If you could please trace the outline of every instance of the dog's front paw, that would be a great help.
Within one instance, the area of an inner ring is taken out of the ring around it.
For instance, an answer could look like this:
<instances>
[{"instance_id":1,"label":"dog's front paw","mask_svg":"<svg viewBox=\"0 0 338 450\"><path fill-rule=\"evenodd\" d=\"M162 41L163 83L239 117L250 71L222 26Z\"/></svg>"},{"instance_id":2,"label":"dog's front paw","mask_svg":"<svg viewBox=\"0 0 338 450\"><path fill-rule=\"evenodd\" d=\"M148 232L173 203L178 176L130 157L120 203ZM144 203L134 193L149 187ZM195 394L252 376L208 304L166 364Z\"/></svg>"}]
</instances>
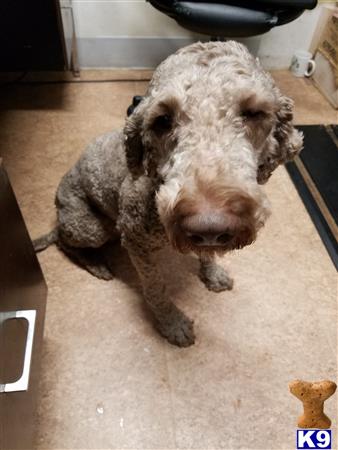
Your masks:
<instances>
[{"instance_id":1,"label":"dog's front paw","mask_svg":"<svg viewBox=\"0 0 338 450\"><path fill-rule=\"evenodd\" d=\"M211 291L215 292L219 292L227 290L231 290L233 287L234 281L220 265L213 265L201 268L199 275L199 277L206 287Z\"/></svg>"},{"instance_id":2,"label":"dog's front paw","mask_svg":"<svg viewBox=\"0 0 338 450\"><path fill-rule=\"evenodd\" d=\"M171 344L176 345L180 347L187 347L194 344L195 338L193 327L193 321L187 317L179 310L175 308L170 315L160 320L157 320L156 324L159 331Z\"/></svg>"}]
</instances>

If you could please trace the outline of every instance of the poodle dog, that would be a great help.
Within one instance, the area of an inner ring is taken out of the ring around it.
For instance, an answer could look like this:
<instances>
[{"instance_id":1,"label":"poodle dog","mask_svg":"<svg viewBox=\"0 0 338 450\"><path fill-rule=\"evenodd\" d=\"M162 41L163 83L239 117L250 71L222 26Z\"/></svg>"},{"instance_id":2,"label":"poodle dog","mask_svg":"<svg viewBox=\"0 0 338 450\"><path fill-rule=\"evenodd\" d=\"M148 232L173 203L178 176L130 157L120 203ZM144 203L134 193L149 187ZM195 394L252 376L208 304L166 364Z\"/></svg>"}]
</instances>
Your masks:
<instances>
[{"instance_id":1,"label":"poodle dog","mask_svg":"<svg viewBox=\"0 0 338 450\"><path fill-rule=\"evenodd\" d=\"M38 252L54 242L67 254L96 276L107 279L112 277L105 251L107 244L120 239L139 275L146 303L152 312L159 332L171 343L180 346L188 346L194 343L193 323L168 297L160 268L154 263L154 252L169 244L181 253L194 252L200 260L200 278L207 288L217 292L232 288L232 281L224 269L216 264L215 256L251 244L269 215L269 202L260 185L264 184L278 165L292 159L302 148L302 136L293 126L293 101L281 94L271 77L243 45L233 41L221 42L196 43L181 49L166 59L156 70L145 95L127 119L123 130L109 133L91 143L74 167L62 178L56 194L57 226L52 232L35 241L35 248Z\"/></svg>"}]
</instances>

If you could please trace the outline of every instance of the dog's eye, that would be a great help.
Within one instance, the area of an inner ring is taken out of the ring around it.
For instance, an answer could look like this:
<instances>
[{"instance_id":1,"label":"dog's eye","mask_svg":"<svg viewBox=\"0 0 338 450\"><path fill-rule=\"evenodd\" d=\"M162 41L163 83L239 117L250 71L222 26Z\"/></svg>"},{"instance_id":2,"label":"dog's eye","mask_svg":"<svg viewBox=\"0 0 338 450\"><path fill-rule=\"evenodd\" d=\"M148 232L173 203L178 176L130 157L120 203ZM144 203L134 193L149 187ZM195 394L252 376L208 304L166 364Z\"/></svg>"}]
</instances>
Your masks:
<instances>
[{"instance_id":1,"label":"dog's eye","mask_svg":"<svg viewBox=\"0 0 338 450\"><path fill-rule=\"evenodd\" d=\"M266 117L266 113L264 111L258 110L254 110L248 109L241 112L241 116L246 120L257 120L262 119Z\"/></svg>"},{"instance_id":2,"label":"dog's eye","mask_svg":"<svg viewBox=\"0 0 338 450\"><path fill-rule=\"evenodd\" d=\"M170 131L172 127L172 118L169 114L166 114L156 117L152 124L151 128L157 133L160 134Z\"/></svg>"}]
</instances>

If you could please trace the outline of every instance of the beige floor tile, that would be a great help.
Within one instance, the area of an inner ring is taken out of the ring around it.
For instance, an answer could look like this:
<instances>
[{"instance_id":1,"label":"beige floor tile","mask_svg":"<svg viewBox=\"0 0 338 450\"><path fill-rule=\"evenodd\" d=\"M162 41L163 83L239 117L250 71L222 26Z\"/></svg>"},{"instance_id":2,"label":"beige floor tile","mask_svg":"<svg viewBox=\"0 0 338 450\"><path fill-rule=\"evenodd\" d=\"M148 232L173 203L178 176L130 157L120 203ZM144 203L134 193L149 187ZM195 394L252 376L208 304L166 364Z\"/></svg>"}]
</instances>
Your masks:
<instances>
[{"instance_id":1,"label":"beige floor tile","mask_svg":"<svg viewBox=\"0 0 338 450\"><path fill-rule=\"evenodd\" d=\"M338 123L338 111L333 108L314 85L310 79L304 78L295 78L287 71L273 71L273 76L283 93L291 97L295 102L295 124L334 124Z\"/></svg>"},{"instance_id":2,"label":"beige floor tile","mask_svg":"<svg viewBox=\"0 0 338 450\"><path fill-rule=\"evenodd\" d=\"M71 263L54 247L38 255L49 287L38 419L37 449L211 449L295 449L295 422L302 405L288 393L288 382L295 378L313 379L336 378L337 364L336 319L337 307L336 271L284 168L279 168L266 187L274 212L255 244L222 260L236 280L233 292L218 294L208 292L196 277L197 263L195 259L166 252L159 253L159 263L163 264L169 290L178 303L195 321L197 341L194 347L182 350L171 346L155 333L142 303L138 279L125 252L116 247L116 278L110 282L97 280ZM126 83L90 83L8 88L1 101L0 124L0 149L30 232L34 237L51 228L54 218L53 197L60 178L76 159L91 138L123 124L126 109L133 95L144 93L147 83L135 81ZM295 80L287 71L273 74L284 93L295 98L297 123L335 122L336 113L307 80ZM327 402L327 413L336 420L336 397Z\"/></svg>"}]
</instances>

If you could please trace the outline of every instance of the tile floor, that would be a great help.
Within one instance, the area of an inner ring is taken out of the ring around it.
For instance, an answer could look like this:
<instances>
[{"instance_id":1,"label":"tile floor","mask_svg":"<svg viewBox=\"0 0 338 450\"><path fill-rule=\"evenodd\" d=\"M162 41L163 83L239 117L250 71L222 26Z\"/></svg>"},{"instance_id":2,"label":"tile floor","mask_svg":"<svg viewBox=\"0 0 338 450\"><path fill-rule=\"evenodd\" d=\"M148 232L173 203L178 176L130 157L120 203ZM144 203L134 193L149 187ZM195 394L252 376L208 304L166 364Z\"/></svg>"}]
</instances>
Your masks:
<instances>
[{"instance_id":1,"label":"tile floor","mask_svg":"<svg viewBox=\"0 0 338 450\"><path fill-rule=\"evenodd\" d=\"M337 307L337 281L335 269L284 168L279 168L266 187L273 206L273 215L255 244L223 260L235 278L235 287L232 292L217 294L209 293L196 277L196 260L171 254L159 255L165 262L167 283L178 304L195 320L196 345L186 350L171 346L156 334L144 312L137 277L125 253L116 248L116 279L111 282L99 281L72 264L53 246L38 256L49 287L38 417L37 449L198 449L208 450L229 449L295 449L295 421L301 410L301 403L288 393L288 382L296 378L312 380L336 379L337 361L336 319ZM51 228L55 216L53 198L59 179L76 160L90 139L123 124L125 111L133 95L144 93L146 82L126 82L6 87L1 93L0 132L0 149L31 236L35 237ZM282 90L296 100L296 122L300 124L337 122L337 114L308 80L296 80L286 72L275 72L275 77ZM336 419L336 395L327 402L326 409L330 418Z\"/></svg>"}]
</instances>

